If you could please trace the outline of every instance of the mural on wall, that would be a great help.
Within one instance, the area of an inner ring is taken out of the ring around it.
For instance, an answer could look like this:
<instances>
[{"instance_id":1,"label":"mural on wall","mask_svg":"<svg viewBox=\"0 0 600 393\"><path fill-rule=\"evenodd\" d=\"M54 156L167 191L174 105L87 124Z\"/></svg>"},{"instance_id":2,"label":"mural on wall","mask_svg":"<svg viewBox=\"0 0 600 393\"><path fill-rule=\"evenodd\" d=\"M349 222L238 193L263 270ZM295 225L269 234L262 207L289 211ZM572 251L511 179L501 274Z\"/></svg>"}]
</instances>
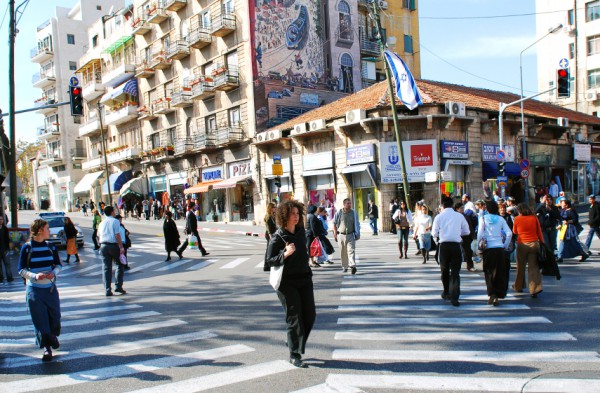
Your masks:
<instances>
[{"instance_id":1,"label":"mural on wall","mask_svg":"<svg viewBox=\"0 0 600 393\"><path fill-rule=\"evenodd\" d=\"M256 111L257 126L265 124L269 117L276 115L268 112L266 96L261 102L260 94L273 98L289 97L296 86L309 89L325 88L329 85L334 86L325 74L321 16L321 2L317 0L255 0L254 7L250 11L251 37L253 52L253 74L257 100ZM265 91L264 86L267 81L276 87Z\"/></svg>"}]
</instances>

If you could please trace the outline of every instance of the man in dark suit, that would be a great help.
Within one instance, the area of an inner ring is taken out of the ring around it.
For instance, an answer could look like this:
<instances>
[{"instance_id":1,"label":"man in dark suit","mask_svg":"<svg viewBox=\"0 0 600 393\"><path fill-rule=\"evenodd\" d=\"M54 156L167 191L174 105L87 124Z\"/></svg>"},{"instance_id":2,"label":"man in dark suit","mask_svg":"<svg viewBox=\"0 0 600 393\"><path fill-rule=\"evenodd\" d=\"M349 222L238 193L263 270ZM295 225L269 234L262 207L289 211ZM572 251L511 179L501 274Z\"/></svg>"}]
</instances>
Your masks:
<instances>
[{"instance_id":1,"label":"man in dark suit","mask_svg":"<svg viewBox=\"0 0 600 393\"><path fill-rule=\"evenodd\" d=\"M186 217L186 225L184 231L185 234L188 235L192 234L197 238L198 242L198 247L201 252L203 257L209 254L202 245L200 237L198 232L197 225L197 219L194 213L194 209L195 203L190 201L188 205ZM186 249L188 245L188 241L186 239L181 246L176 252L181 260L183 257L182 252Z\"/></svg>"},{"instance_id":2,"label":"man in dark suit","mask_svg":"<svg viewBox=\"0 0 600 393\"><path fill-rule=\"evenodd\" d=\"M589 195L589 200L590 204L589 213L588 223L590 228L587 238L585 242L586 249L589 250L594 234L600 239L600 206L597 202L596 204L595 195L591 194L593 195ZM588 250L588 254L592 254Z\"/></svg>"}]
</instances>

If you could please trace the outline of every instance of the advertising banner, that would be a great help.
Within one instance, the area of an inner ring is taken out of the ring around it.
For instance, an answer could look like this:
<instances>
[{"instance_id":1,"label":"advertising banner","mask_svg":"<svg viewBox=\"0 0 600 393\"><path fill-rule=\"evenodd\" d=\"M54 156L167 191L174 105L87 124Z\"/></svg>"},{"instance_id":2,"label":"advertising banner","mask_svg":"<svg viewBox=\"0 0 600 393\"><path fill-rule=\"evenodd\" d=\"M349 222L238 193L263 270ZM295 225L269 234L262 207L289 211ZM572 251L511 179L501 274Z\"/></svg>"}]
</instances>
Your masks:
<instances>
[{"instance_id":1,"label":"advertising banner","mask_svg":"<svg viewBox=\"0 0 600 393\"><path fill-rule=\"evenodd\" d=\"M406 173L408 182L425 182L425 174L428 172L438 172L439 170L436 140L418 140L416 141L406 141L402 142ZM402 181L400 158L396 142L381 142L380 148L381 183L401 183Z\"/></svg>"}]
</instances>

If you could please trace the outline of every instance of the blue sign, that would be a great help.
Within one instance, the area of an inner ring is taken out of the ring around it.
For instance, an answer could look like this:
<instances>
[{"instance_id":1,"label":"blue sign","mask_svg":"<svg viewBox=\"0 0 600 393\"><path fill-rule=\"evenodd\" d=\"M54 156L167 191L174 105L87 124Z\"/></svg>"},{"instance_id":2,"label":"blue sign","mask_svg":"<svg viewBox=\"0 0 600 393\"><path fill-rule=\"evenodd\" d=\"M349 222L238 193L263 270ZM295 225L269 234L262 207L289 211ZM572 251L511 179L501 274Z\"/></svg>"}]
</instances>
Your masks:
<instances>
[{"instance_id":1,"label":"blue sign","mask_svg":"<svg viewBox=\"0 0 600 393\"><path fill-rule=\"evenodd\" d=\"M281 155L277 154L274 154L273 157L273 164L281 164Z\"/></svg>"},{"instance_id":2,"label":"blue sign","mask_svg":"<svg viewBox=\"0 0 600 393\"><path fill-rule=\"evenodd\" d=\"M569 63L568 59L564 58L562 58L559 62L559 66L563 69L564 69L568 68L569 64Z\"/></svg>"},{"instance_id":3,"label":"blue sign","mask_svg":"<svg viewBox=\"0 0 600 393\"><path fill-rule=\"evenodd\" d=\"M486 161L497 162L497 153L500 149L498 144L490 144L482 143L482 161ZM515 162L515 150L514 145L504 145L503 150L505 153L505 157L504 161L509 162Z\"/></svg>"},{"instance_id":4,"label":"blue sign","mask_svg":"<svg viewBox=\"0 0 600 393\"><path fill-rule=\"evenodd\" d=\"M70 85L73 86L78 86L79 82L77 77L71 77L70 80Z\"/></svg>"},{"instance_id":5,"label":"blue sign","mask_svg":"<svg viewBox=\"0 0 600 393\"><path fill-rule=\"evenodd\" d=\"M508 177L506 176L498 176L497 179L497 185L500 187L507 187L508 185Z\"/></svg>"},{"instance_id":6,"label":"blue sign","mask_svg":"<svg viewBox=\"0 0 600 393\"><path fill-rule=\"evenodd\" d=\"M527 159L522 159L519 164L521 169L528 169L530 166L530 161Z\"/></svg>"},{"instance_id":7,"label":"blue sign","mask_svg":"<svg viewBox=\"0 0 600 393\"><path fill-rule=\"evenodd\" d=\"M442 158L461 159L469 159L468 150L468 142L464 141L453 141L441 140L441 148Z\"/></svg>"},{"instance_id":8,"label":"blue sign","mask_svg":"<svg viewBox=\"0 0 600 393\"><path fill-rule=\"evenodd\" d=\"M365 144L362 145L350 147L346 149L347 155L347 164L352 164L367 163L375 161L374 152L374 144Z\"/></svg>"},{"instance_id":9,"label":"blue sign","mask_svg":"<svg viewBox=\"0 0 600 393\"><path fill-rule=\"evenodd\" d=\"M202 173L202 180L203 182L207 181L220 180L222 179L222 169L214 169L212 170L203 170Z\"/></svg>"},{"instance_id":10,"label":"blue sign","mask_svg":"<svg viewBox=\"0 0 600 393\"><path fill-rule=\"evenodd\" d=\"M498 150L496 154L496 157L497 161L504 161L506 157L506 155L504 151L502 150Z\"/></svg>"}]
</instances>

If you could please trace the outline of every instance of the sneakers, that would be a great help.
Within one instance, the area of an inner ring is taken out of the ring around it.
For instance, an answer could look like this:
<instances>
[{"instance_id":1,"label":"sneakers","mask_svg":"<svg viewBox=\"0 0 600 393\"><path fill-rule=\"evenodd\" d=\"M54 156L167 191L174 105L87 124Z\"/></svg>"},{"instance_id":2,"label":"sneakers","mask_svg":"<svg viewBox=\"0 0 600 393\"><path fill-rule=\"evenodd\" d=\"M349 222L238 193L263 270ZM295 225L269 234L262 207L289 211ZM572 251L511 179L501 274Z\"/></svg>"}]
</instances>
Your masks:
<instances>
[{"instance_id":1,"label":"sneakers","mask_svg":"<svg viewBox=\"0 0 600 393\"><path fill-rule=\"evenodd\" d=\"M123 288L118 288L120 289L115 289L115 292L121 293L123 295L127 293Z\"/></svg>"},{"instance_id":2,"label":"sneakers","mask_svg":"<svg viewBox=\"0 0 600 393\"><path fill-rule=\"evenodd\" d=\"M52 359L52 350L49 348L51 347L46 347L43 354L42 359L42 361L46 361L45 362L53 360Z\"/></svg>"},{"instance_id":3,"label":"sneakers","mask_svg":"<svg viewBox=\"0 0 600 393\"><path fill-rule=\"evenodd\" d=\"M113 296L113 292L111 291L107 292L106 292L105 296L108 297Z\"/></svg>"},{"instance_id":4,"label":"sneakers","mask_svg":"<svg viewBox=\"0 0 600 393\"><path fill-rule=\"evenodd\" d=\"M351 273L352 275L356 274L357 270L358 269L354 266L352 266L351 269Z\"/></svg>"}]
</instances>

